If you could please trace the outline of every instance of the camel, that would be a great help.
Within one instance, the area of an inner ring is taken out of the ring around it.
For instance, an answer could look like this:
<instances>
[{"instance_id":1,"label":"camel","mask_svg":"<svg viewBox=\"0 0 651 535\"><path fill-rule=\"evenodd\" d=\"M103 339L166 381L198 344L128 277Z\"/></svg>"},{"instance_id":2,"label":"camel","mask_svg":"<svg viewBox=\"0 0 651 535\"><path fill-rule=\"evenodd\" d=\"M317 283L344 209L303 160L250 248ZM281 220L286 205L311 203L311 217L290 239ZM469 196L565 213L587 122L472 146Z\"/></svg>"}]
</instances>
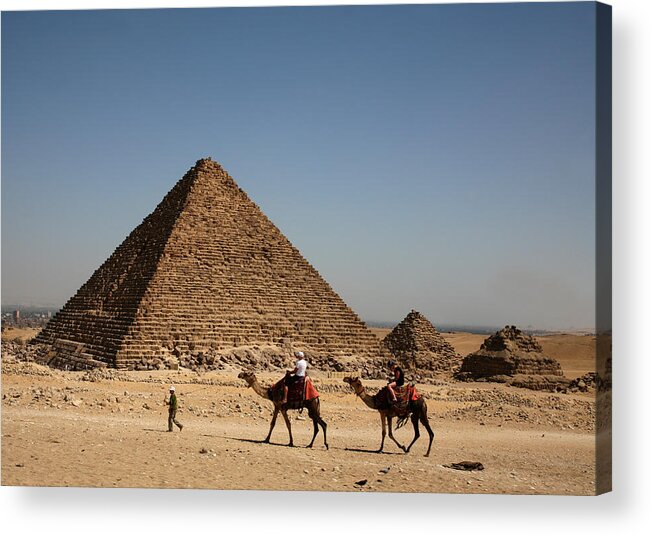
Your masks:
<instances>
[{"instance_id":1,"label":"camel","mask_svg":"<svg viewBox=\"0 0 651 535\"><path fill-rule=\"evenodd\" d=\"M273 402L274 406L274 411L268 434L262 443L269 443L276 421L279 412L281 413L285 421L289 434L289 446L294 447L291 426L287 412L288 410L302 408L290 403L282 403L283 395L283 388L264 387L260 385L255 374L251 372L243 371L237 377L244 380L258 395ZM307 448L312 448L315 439L318 433L319 424L323 430L325 448L329 449L326 432L327 425L324 420L320 417L320 405L319 396L310 400L306 400L303 405L308 411L308 415L312 420L314 428L314 433L312 439Z\"/></svg>"},{"instance_id":2,"label":"camel","mask_svg":"<svg viewBox=\"0 0 651 535\"><path fill-rule=\"evenodd\" d=\"M407 413L410 417L414 428L414 437L410 444L406 447L400 444L393 435L392 428L392 418L398 416L395 409L391 406L383 407L379 408L378 397L379 393L374 396L367 394L359 377L347 377L342 379L352 387L358 397L369 407L380 412L382 427L382 441L377 453L382 453L386 434L386 428L388 422L388 435L396 444L401 449L407 454L420 436L419 421L423 424L429 435L429 444L425 457L429 456L434 435L428 420L426 403L423 397L413 401L409 401L407 408Z\"/></svg>"}]
</instances>

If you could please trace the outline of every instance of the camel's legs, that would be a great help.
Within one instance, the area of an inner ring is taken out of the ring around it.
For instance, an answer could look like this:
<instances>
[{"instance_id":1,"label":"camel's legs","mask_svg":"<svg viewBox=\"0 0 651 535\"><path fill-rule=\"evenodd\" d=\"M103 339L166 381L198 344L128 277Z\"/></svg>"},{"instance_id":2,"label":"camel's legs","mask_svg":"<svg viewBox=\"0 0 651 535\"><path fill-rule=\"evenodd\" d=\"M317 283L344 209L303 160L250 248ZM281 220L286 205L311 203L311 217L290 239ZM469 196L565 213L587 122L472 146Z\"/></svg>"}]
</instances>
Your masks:
<instances>
[{"instance_id":1,"label":"camel's legs","mask_svg":"<svg viewBox=\"0 0 651 535\"><path fill-rule=\"evenodd\" d=\"M292 434L291 425L286 409L282 410L281 411L282 415L285 421L289 434L289 436L290 440L288 446L293 447L294 446L293 442L293 438Z\"/></svg>"},{"instance_id":2,"label":"camel's legs","mask_svg":"<svg viewBox=\"0 0 651 535\"><path fill-rule=\"evenodd\" d=\"M278 406L274 405L274 411L271 422L269 431L267 436L263 442L265 443L269 443L270 441L271 435L275 425L279 410Z\"/></svg>"},{"instance_id":3,"label":"camel's legs","mask_svg":"<svg viewBox=\"0 0 651 535\"><path fill-rule=\"evenodd\" d=\"M308 416L312 419L314 427L314 432L311 443L306 447L311 448L318 433L318 427L319 425L323 428L324 442L326 449L329 449L327 442L327 435L326 433L327 425L324 420L320 416L319 403L317 397L316 406L308 406Z\"/></svg>"},{"instance_id":4,"label":"camel's legs","mask_svg":"<svg viewBox=\"0 0 651 535\"><path fill-rule=\"evenodd\" d=\"M327 425L323 419L319 416L318 418L318 422L321 426L323 431L324 439L324 445L326 449L330 449L329 448L327 441L327 435L326 431L327 429Z\"/></svg>"},{"instance_id":5,"label":"camel's legs","mask_svg":"<svg viewBox=\"0 0 651 535\"><path fill-rule=\"evenodd\" d=\"M317 422L319 418L318 405L318 397L317 400L311 402L308 406L308 415L311 419L313 423L313 436L311 441L307 447L310 448L312 447L319 430Z\"/></svg>"},{"instance_id":6,"label":"camel's legs","mask_svg":"<svg viewBox=\"0 0 651 535\"><path fill-rule=\"evenodd\" d=\"M379 453L383 451L383 449L386 433L386 415L384 412L380 412L382 428L382 439L380 447L377 451Z\"/></svg>"},{"instance_id":7,"label":"camel's legs","mask_svg":"<svg viewBox=\"0 0 651 535\"><path fill-rule=\"evenodd\" d=\"M317 418L315 415L311 415L311 417L313 424L313 436L311 441L308 445L307 448L311 448L318 433L319 428L318 427Z\"/></svg>"},{"instance_id":8,"label":"camel's legs","mask_svg":"<svg viewBox=\"0 0 651 535\"><path fill-rule=\"evenodd\" d=\"M411 421L413 425L414 429L414 438L406 449L406 452L409 452L414 443L417 441L420 436L419 423L418 424L419 416L419 415L415 413L412 413L411 417Z\"/></svg>"},{"instance_id":9,"label":"camel's legs","mask_svg":"<svg viewBox=\"0 0 651 535\"><path fill-rule=\"evenodd\" d=\"M392 418L393 417L389 416L387 417L388 423L388 432L389 436L403 452L407 451L405 447L399 443L395 437L393 436L392 427Z\"/></svg>"},{"instance_id":10,"label":"camel's legs","mask_svg":"<svg viewBox=\"0 0 651 535\"><path fill-rule=\"evenodd\" d=\"M427 415L426 407L424 407L420 415L420 420L423 425L427 431L429 435L429 443L427 451L425 455L427 457L429 456L432 445L432 442L434 437L434 433L430 426Z\"/></svg>"}]
</instances>

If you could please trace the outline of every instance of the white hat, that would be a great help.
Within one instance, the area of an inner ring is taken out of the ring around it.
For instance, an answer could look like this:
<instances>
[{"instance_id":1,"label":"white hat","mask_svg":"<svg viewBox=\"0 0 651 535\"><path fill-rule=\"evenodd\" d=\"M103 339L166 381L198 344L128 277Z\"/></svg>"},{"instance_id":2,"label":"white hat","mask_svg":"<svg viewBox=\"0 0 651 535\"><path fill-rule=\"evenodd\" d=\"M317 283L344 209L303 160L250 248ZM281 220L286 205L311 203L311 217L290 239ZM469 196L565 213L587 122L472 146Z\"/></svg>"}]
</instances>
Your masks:
<instances>
[{"instance_id":1,"label":"white hat","mask_svg":"<svg viewBox=\"0 0 651 535\"><path fill-rule=\"evenodd\" d=\"M298 352L295 352L295 356L298 357L302 358L304 357L304 353L300 351L296 351Z\"/></svg>"},{"instance_id":2,"label":"white hat","mask_svg":"<svg viewBox=\"0 0 651 535\"><path fill-rule=\"evenodd\" d=\"M175 387L173 386L171 386L170 389L171 392L174 392L175 391Z\"/></svg>"}]
</instances>

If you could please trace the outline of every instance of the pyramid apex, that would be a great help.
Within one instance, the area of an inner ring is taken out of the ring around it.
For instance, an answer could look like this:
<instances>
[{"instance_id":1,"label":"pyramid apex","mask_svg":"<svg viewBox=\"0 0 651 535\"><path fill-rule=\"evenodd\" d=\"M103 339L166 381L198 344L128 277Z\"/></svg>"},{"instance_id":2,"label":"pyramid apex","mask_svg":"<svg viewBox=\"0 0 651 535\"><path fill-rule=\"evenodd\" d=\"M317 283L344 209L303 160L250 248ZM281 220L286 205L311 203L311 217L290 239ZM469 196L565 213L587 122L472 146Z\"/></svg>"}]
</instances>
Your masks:
<instances>
[{"instance_id":1,"label":"pyramid apex","mask_svg":"<svg viewBox=\"0 0 651 535\"><path fill-rule=\"evenodd\" d=\"M216 167L221 169L222 167L218 162L212 159L213 158L209 156L196 160L195 167L199 168L203 168Z\"/></svg>"}]
</instances>

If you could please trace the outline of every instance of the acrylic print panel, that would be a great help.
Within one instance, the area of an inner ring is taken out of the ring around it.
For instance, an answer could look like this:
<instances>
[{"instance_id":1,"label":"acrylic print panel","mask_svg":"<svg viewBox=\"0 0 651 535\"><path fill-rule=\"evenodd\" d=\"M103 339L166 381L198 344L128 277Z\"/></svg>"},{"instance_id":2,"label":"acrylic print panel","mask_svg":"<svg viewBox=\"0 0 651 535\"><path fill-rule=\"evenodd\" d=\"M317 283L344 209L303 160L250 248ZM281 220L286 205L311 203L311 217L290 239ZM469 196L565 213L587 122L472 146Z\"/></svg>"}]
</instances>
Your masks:
<instances>
[{"instance_id":1,"label":"acrylic print panel","mask_svg":"<svg viewBox=\"0 0 651 535\"><path fill-rule=\"evenodd\" d=\"M548 3L4 12L2 18L3 113L2 254L2 485L458 493L594 495L610 490L611 305L610 300L610 7L595 2Z\"/></svg>"}]
</instances>

